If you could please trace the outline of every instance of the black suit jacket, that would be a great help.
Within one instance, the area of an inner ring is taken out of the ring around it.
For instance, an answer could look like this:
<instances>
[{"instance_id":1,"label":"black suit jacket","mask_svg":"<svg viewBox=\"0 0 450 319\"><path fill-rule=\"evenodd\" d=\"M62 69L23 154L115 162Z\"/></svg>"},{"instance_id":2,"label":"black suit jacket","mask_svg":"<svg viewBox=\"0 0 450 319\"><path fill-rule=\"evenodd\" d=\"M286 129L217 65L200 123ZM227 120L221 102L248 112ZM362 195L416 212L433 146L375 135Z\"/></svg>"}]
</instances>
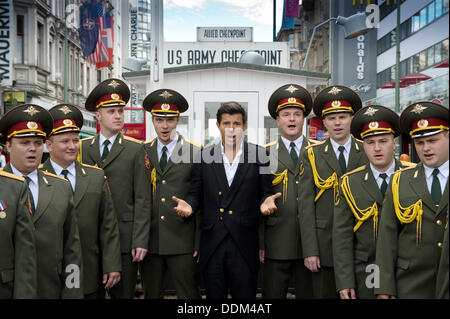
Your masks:
<instances>
[{"instance_id":1,"label":"black suit jacket","mask_svg":"<svg viewBox=\"0 0 450 319\"><path fill-rule=\"evenodd\" d=\"M252 271L257 271L258 265L258 222L262 215L260 211L260 205L267 197L273 194L268 166L269 160L265 149L250 143L243 142L243 150L238 167L231 186L228 185L221 150L221 145L217 144L206 148L200 153L201 158L197 158L193 169L190 189L186 199L195 213L200 207L203 211L201 222L200 255L200 267L203 269L220 243L226 235L230 234Z\"/></svg>"}]
</instances>

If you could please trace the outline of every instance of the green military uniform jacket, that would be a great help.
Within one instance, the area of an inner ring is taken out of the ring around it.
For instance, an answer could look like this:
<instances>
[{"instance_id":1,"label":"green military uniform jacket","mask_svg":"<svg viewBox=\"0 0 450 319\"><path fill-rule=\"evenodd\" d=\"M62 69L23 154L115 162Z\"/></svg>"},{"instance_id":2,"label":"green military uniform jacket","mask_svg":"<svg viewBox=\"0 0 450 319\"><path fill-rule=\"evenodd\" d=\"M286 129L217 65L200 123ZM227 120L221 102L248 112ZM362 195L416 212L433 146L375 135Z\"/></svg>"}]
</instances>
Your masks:
<instances>
[{"instance_id":1,"label":"green military uniform jacket","mask_svg":"<svg viewBox=\"0 0 450 319\"><path fill-rule=\"evenodd\" d=\"M303 172L303 166L299 164L296 168L292 159L280 136L278 140L268 144L265 147L269 150L271 166L277 165L272 171L272 178L274 186L274 193L283 193L276 201L277 210L271 215L265 216L261 219L262 223L260 226L260 249L265 250L265 257L278 260L291 260L303 258L299 224L298 220L300 212L298 203L300 196L300 190L299 183L300 177ZM303 137L302 150L313 142ZM288 184L284 184L286 180Z\"/></svg>"},{"instance_id":2,"label":"green military uniform jacket","mask_svg":"<svg viewBox=\"0 0 450 319\"><path fill-rule=\"evenodd\" d=\"M414 204L421 198L423 213L422 218L420 242L417 244L418 236L416 218L410 223L401 223L396 215L393 198L393 176L389 185L382 211L382 218L379 229L379 233L376 250L376 263L380 269L380 287L375 289L375 294L384 294L396 296L400 298L435 298L437 270L442 250L442 241L445 228L448 205L449 189L448 180L440 204L436 207L427 187L423 164L419 163L415 168L403 170L400 174L399 187L399 197L400 205L404 208Z\"/></svg>"},{"instance_id":3,"label":"green military uniform jacket","mask_svg":"<svg viewBox=\"0 0 450 319\"><path fill-rule=\"evenodd\" d=\"M102 169L75 162L76 174L76 180L74 196L74 204L77 216L78 227L80 236L83 259L83 272L84 294L90 294L98 291L99 280L103 274L115 271L121 271L121 263L120 242L118 225L113 203L106 178ZM44 164L42 169L51 173L56 174L49 159ZM101 269L102 274L98 274Z\"/></svg>"},{"instance_id":4,"label":"green military uniform jacket","mask_svg":"<svg viewBox=\"0 0 450 319\"><path fill-rule=\"evenodd\" d=\"M28 299L36 297L37 289L37 270L34 228L28 204L28 197L27 186L23 178L4 172L0 168L0 275L0 299L20 298L24 298Z\"/></svg>"},{"instance_id":5,"label":"green military uniform jacket","mask_svg":"<svg viewBox=\"0 0 450 319\"><path fill-rule=\"evenodd\" d=\"M382 194L371 169L370 164L366 164L344 175L348 178L348 185L355 204L359 210L363 211L371 207L376 203L377 207L377 222L375 222L373 215L364 221L355 232L354 227L359 223L351 209L343 192L342 178L341 177L340 199L338 205L334 207L333 235L332 239L336 284L337 291L350 288L356 289L356 294L357 298L375 298L372 288L367 288L365 283L366 279L369 274L366 270L367 265L375 263L376 239L376 233L381 217L381 212L384 198ZM395 170L410 166L415 164L395 160ZM362 213L357 211L359 217L362 218Z\"/></svg>"},{"instance_id":6,"label":"green military uniform jacket","mask_svg":"<svg viewBox=\"0 0 450 319\"><path fill-rule=\"evenodd\" d=\"M81 245L73 201L72 191L68 181L60 177L38 170L39 192L38 204L32 218L35 229L37 260L37 281L38 287L37 298L44 299L66 299L83 298L82 263ZM79 285L72 286L75 273L70 265L77 265L79 272ZM7 172L13 172L9 164L3 169ZM71 285L66 285L66 280Z\"/></svg>"},{"instance_id":7,"label":"green military uniform jacket","mask_svg":"<svg viewBox=\"0 0 450 319\"><path fill-rule=\"evenodd\" d=\"M443 299L449 299L449 235L448 224L444 234L444 237L442 251L438 272L436 286L436 298ZM447 211L447 220L448 218L448 209Z\"/></svg>"},{"instance_id":8,"label":"green military uniform jacket","mask_svg":"<svg viewBox=\"0 0 450 319\"><path fill-rule=\"evenodd\" d=\"M333 267L332 240L333 208L334 209L335 198L338 194L333 187L324 191L316 203L315 198L321 190L315 185L312 164L308 157L308 149L311 148L315 157L314 163L316 167L319 177L325 180L329 178L336 172L337 178L334 182L338 191L339 183L338 178L343 175L331 143L329 138L326 141L312 145L304 149L301 153L300 159L304 169L304 173L300 180L300 199L299 204L301 213L299 218L303 252L303 257L316 256L320 256L320 266ZM350 171L367 163L369 163L362 147L362 143L351 136L351 147L346 171Z\"/></svg>"},{"instance_id":9,"label":"green military uniform jacket","mask_svg":"<svg viewBox=\"0 0 450 319\"><path fill-rule=\"evenodd\" d=\"M177 143L168 161L164 171L162 171L158 160L157 149L157 140L153 139L145 143L140 150L138 158L141 166L145 168L145 174L141 174L144 180L141 184L146 183L147 187L147 191L151 196L151 215L149 243L148 244L149 253L163 255L169 255L193 253L198 248L200 235L199 228L200 217L194 214L187 218L180 217L173 209L177 204L172 200L172 195L182 199L186 197L189 189L191 178L191 174L194 163L194 155L201 150L200 146L190 141L179 135Z\"/></svg>"},{"instance_id":10,"label":"green military uniform jacket","mask_svg":"<svg viewBox=\"0 0 450 319\"><path fill-rule=\"evenodd\" d=\"M137 176L144 174L144 168L136 164L136 156L142 144L140 141L127 137L119 133L106 159L102 162L101 157L99 143L99 135L81 140L81 144L79 158L82 163L102 168L108 179L119 227L121 252L130 254L133 247L148 249L148 239L150 224L150 210L148 197L150 194L146 193L145 185L140 185Z\"/></svg>"}]
</instances>

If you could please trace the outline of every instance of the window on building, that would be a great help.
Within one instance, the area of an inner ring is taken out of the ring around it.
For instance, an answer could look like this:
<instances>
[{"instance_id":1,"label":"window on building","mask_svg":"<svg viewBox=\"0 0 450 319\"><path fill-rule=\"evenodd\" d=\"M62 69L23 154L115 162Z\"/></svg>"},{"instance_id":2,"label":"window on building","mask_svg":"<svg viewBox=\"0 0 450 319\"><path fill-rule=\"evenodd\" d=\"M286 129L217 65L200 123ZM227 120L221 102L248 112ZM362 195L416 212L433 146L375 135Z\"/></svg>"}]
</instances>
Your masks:
<instances>
[{"instance_id":1,"label":"window on building","mask_svg":"<svg viewBox=\"0 0 450 319\"><path fill-rule=\"evenodd\" d=\"M433 3L430 3L428 7L427 6L428 10L428 23L431 23L435 18L435 2L431 2Z\"/></svg>"},{"instance_id":2,"label":"window on building","mask_svg":"<svg viewBox=\"0 0 450 319\"><path fill-rule=\"evenodd\" d=\"M63 63L64 58L62 48L62 42L60 42L58 52L58 71L60 80L61 82L61 79L63 71Z\"/></svg>"},{"instance_id":3,"label":"window on building","mask_svg":"<svg viewBox=\"0 0 450 319\"><path fill-rule=\"evenodd\" d=\"M427 54L427 66L431 66L434 65L435 61L434 46L433 46L429 48L428 47Z\"/></svg>"},{"instance_id":4,"label":"window on building","mask_svg":"<svg viewBox=\"0 0 450 319\"><path fill-rule=\"evenodd\" d=\"M48 60L48 64L50 68L50 71L52 79L53 79L55 73L54 66L53 51L54 49L53 40L52 38L50 42L49 40L49 49Z\"/></svg>"},{"instance_id":5,"label":"window on building","mask_svg":"<svg viewBox=\"0 0 450 319\"><path fill-rule=\"evenodd\" d=\"M44 66L44 58L45 54L44 53L44 26L42 23L38 22L37 23L37 62L39 67L43 68Z\"/></svg>"},{"instance_id":6,"label":"window on building","mask_svg":"<svg viewBox=\"0 0 450 319\"><path fill-rule=\"evenodd\" d=\"M295 47L294 37L294 33L290 33L292 34L289 34L289 47L292 49L296 48Z\"/></svg>"},{"instance_id":7,"label":"window on building","mask_svg":"<svg viewBox=\"0 0 450 319\"><path fill-rule=\"evenodd\" d=\"M449 10L449 0L443 0L443 13L447 13Z\"/></svg>"},{"instance_id":8,"label":"window on building","mask_svg":"<svg viewBox=\"0 0 450 319\"><path fill-rule=\"evenodd\" d=\"M87 91L90 91L91 89L90 73L91 71L90 72L90 68L91 67L87 66L86 71L86 83Z\"/></svg>"},{"instance_id":9,"label":"window on building","mask_svg":"<svg viewBox=\"0 0 450 319\"><path fill-rule=\"evenodd\" d=\"M435 3L435 16L436 18L441 16L443 13L442 0L438 0L434 1Z\"/></svg>"},{"instance_id":10,"label":"window on building","mask_svg":"<svg viewBox=\"0 0 450 319\"><path fill-rule=\"evenodd\" d=\"M101 83L101 70L97 70L97 83Z\"/></svg>"},{"instance_id":11,"label":"window on building","mask_svg":"<svg viewBox=\"0 0 450 319\"><path fill-rule=\"evenodd\" d=\"M24 16L22 15L17 15L16 17L16 21L17 25L16 30L17 39L16 44L16 55L17 63L22 64L24 63Z\"/></svg>"},{"instance_id":12,"label":"window on building","mask_svg":"<svg viewBox=\"0 0 450 319\"><path fill-rule=\"evenodd\" d=\"M427 9L426 7L424 8L420 11L420 28L422 28L426 26L427 24Z\"/></svg>"},{"instance_id":13,"label":"window on building","mask_svg":"<svg viewBox=\"0 0 450 319\"><path fill-rule=\"evenodd\" d=\"M413 17L412 15L412 34L420 29L420 13L416 13Z\"/></svg>"},{"instance_id":14,"label":"window on building","mask_svg":"<svg viewBox=\"0 0 450 319\"><path fill-rule=\"evenodd\" d=\"M434 46L435 48L434 53L435 51L435 63L440 63L442 60L442 43L439 43Z\"/></svg>"},{"instance_id":15,"label":"window on building","mask_svg":"<svg viewBox=\"0 0 450 319\"><path fill-rule=\"evenodd\" d=\"M442 42L442 60L447 60L449 57L449 39L447 39Z\"/></svg>"},{"instance_id":16,"label":"window on building","mask_svg":"<svg viewBox=\"0 0 450 319\"><path fill-rule=\"evenodd\" d=\"M427 54L426 56L426 52L428 51L424 50L419 53L419 70L422 70L426 68Z\"/></svg>"}]
</instances>

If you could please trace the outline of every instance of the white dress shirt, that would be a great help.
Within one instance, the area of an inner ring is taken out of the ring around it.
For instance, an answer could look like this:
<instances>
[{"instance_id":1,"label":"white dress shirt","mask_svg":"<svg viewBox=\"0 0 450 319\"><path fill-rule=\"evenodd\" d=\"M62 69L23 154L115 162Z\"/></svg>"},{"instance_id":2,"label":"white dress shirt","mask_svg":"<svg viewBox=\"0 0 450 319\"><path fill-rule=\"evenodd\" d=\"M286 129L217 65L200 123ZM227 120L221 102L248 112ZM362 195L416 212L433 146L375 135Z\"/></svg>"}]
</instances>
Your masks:
<instances>
[{"instance_id":1,"label":"white dress shirt","mask_svg":"<svg viewBox=\"0 0 450 319\"><path fill-rule=\"evenodd\" d=\"M100 155L102 155L104 150L104 145L102 144L106 141L104 140L109 140L110 142L110 144L108 146L108 150L111 151L111 149L119 133L109 138L104 137L100 132L99 134L99 143Z\"/></svg>"},{"instance_id":2,"label":"white dress shirt","mask_svg":"<svg viewBox=\"0 0 450 319\"><path fill-rule=\"evenodd\" d=\"M349 155L349 153L351 149L351 137L350 137L347 142L343 145L345 149L343 152L346 164L346 167L348 167ZM337 143L330 137L330 141L334 151L336 155L336 158L339 159L340 153L340 152L338 149L341 145Z\"/></svg>"},{"instance_id":3,"label":"white dress shirt","mask_svg":"<svg viewBox=\"0 0 450 319\"><path fill-rule=\"evenodd\" d=\"M31 192L33 196L34 203L34 207L37 209L39 194L39 186L38 171L37 169L30 173L31 174L25 175L23 174L18 170L11 164L11 166L13 174L22 177L26 176L30 178L31 180L30 184L28 185Z\"/></svg>"},{"instance_id":4,"label":"white dress shirt","mask_svg":"<svg viewBox=\"0 0 450 319\"><path fill-rule=\"evenodd\" d=\"M242 155L243 146L243 142L242 141L239 149L232 163L230 164L229 160L224 151L224 147L221 141L220 142L223 162L228 183L230 187L232 183L239 164L241 155Z\"/></svg>"},{"instance_id":5,"label":"white dress shirt","mask_svg":"<svg viewBox=\"0 0 450 319\"><path fill-rule=\"evenodd\" d=\"M293 141L291 141L281 136L281 138L289 154L291 150L291 145L290 147L291 142L294 142L295 146L294 148L297 154L298 157L300 152L300 151L303 141L303 136L301 135L300 137Z\"/></svg>"},{"instance_id":6,"label":"white dress shirt","mask_svg":"<svg viewBox=\"0 0 450 319\"><path fill-rule=\"evenodd\" d=\"M157 137L157 151L158 161L160 161L162 154L162 148L165 146L167 147L167 153L166 151L167 157L167 159L168 161L172 153L175 148L178 141L178 134L177 132L176 136L172 142L171 142L167 145L164 145Z\"/></svg>"},{"instance_id":7,"label":"white dress shirt","mask_svg":"<svg viewBox=\"0 0 450 319\"><path fill-rule=\"evenodd\" d=\"M387 174L386 183L389 184L390 179L391 175L395 172L395 160L394 160L390 167L384 172L381 172L376 169L371 163L370 166L374 177L377 183L379 188L381 189L381 186L383 182L383 177L382 179L379 175L383 173Z\"/></svg>"},{"instance_id":8,"label":"white dress shirt","mask_svg":"<svg viewBox=\"0 0 450 319\"><path fill-rule=\"evenodd\" d=\"M72 189L75 190L76 180L76 172L75 163L72 163L69 167L65 168L69 171L68 176L67 176L72 186ZM51 164L56 174L57 175L64 178L66 177L62 174L63 168L50 159Z\"/></svg>"},{"instance_id":9,"label":"white dress shirt","mask_svg":"<svg viewBox=\"0 0 450 319\"><path fill-rule=\"evenodd\" d=\"M449 161L447 160L446 162L439 167L438 166L439 172L437 176L439 180L441 188L441 193L443 193L445 189L448 180L449 174ZM428 190L431 195L431 190L433 178L433 174L434 168L426 167L428 166L424 165L423 164Z\"/></svg>"}]
</instances>

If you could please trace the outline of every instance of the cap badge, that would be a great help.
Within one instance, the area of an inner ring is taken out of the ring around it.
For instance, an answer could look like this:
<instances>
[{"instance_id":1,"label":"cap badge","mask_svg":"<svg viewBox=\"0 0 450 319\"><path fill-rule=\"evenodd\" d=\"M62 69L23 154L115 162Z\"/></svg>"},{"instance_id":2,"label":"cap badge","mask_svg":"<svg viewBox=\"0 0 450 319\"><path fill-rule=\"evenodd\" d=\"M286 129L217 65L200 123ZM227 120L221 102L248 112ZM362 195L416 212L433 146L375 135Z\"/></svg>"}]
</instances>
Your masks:
<instances>
[{"instance_id":1,"label":"cap badge","mask_svg":"<svg viewBox=\"0 0 450 319\"><path fill-rule=\"evenodd\" d=\"M172 96L172 94L171 94L166 90L161 94L160 95L160 96L167 100L168 98Z\"/></svg>"},{"instance_id":2,"label":"cap badge","mask_svg":"<svg viewBox=\"0 0 450 319\"><path fill-rule=\"evenodd\" d=\"M39 111L35 108L33 107L35 106L30 106L25 110L24 111L24 112L29 114L30 116L34 116L36 114L40 112L41 111Z\"/></svg>"},{"instance_id":3,"label":"cap badge","mask_svg":"<svg viewBox=\"0 0 450 319\"><path fill-rule=\"evenodd\" d=\"M420 104L416 104L414 108L410 111L413 113L420 114L426 109L428 108L426 107L425 107Z\"/></svg>"},{"instance_id":4,"label":"cap badge","mask_svg":"<svg viewBox=\"0 0 450 319\"><path fill-rule=\"evenodd\" d=\"M64 113L64 115L68 115L67 114L72 112L72 111L69 107L65 105L66 106L64 106L58 109L60 110L60 111Z\"/></svg>"},{"instance_id":5,"label":"cap badge","mask_svg":"<svg viewBox=\"0 0 450 319\"><path fill-rule=\"evenodd\" d=\"M289 103L293 103L297 102L297 99L293 97L289 98L288 101Z\"/></svg>"},{"instance_id":6,"label":"cap badge","mask_svg":"<svg viewBox=\"0 0 450 319\"><path fill-rule=\"evenodd\" d=\"M5 219L6 217L6 212L2 211L0 213L0 219Z\"/></svg>"},{"instance_id":7,"label":"cap badge","mask_svg":"<svg viewBox=\"0 0 450 319\"><path fill-rule=\"evenodd\" d=\"M114 100L119 100L120 98L120 96L118 94L114 93L112 95L111 93L111 98Z\"/></svg>"},{"instance_id":8,"label":"cap badge","mask_svg":"<svg viewBox=\"0 0 450 319\"><path fill-rule=\"evenodd\" d=\"M371 107L369 107L364 114L365 115L370 116L372 116L379 110Z\"/></svg>"},{"instance_id":9,"label":"cap badge","mask_svg":"<svg viewBox=\"0 0 450 319\"><path fill-rule=\"evenodd\" d=\"M333 95L337 95L338 93L342 91L342 89L338 89L337 87L332 87L332 88L328 93Z\"/></svg>"},{"instance_id":10,"label":"cap badge","mask_svg":"<svg viewBox=\"0 0 450 319\"><path fill-rule=\"evenodd\" d=\"M30 129L34 130L38 128L38 124L35 122L31 121L27 123L27 128Z\"/></svg>"},{"instance_id":11,"label":"cap badge","mask_svg":"<svg viewBox=\"0 0 450 319\"><path fill-rule=\"evenodd\" d=\"M423 128L428 127L428 123L429 124L427 120L423 119L422 119L420 120L419 120L417 125L418 125L419 128Z\"/></svg>"},{"instance_id":12,"label":"cap badge","mask_svg":"<svg viewBox=\"0 0 450 319\"><path fill-rule=\"evenodd\" d=\"M290 92L291 94L297 90L299 89L297 88L292 85L290 85L287 89L286 87L286 91Z\"/></svg>"},{"instance_id":13,"label":"cap badge","mask_svg":"<svg viewBox=\"0 0 450 319\"><path fill-rule=\"evenodd\" d=\"M165 103L161 105L161 109L165 111L171 110L170 109L170 105L166 103Z\"/></svg>"},{"instance_id":14,"label":"cap badge","mask_svg":"<svg viewBox=\"0 0 450 319\"><path fill-rule=\"evenodd\" d=\"M120 83L114 80L113 80L107 85L113 87L115 90L119 85L120 87Z\"/></svg>"},{"instance_id":15,"label":"cap badge","mask_svg":"<svg viewBox=\"0 0 450 319\"><path fill-rule=\"evenodd\" d=\"M63 122L64 125L69 126L69 125L73 125L73 124L72 120L68 119L65 119Z\"/></svg>"},{"instance_id":16,"label":"cap badge","mask_svg":"<svg viewBox=\"0 0 450 319\"><path fill-rule=\"evenodd\" d=\"M369 123L369 128L371 129L375 129L379 127L379 123L375 121Z\"/></svg>"},{"instance_id":17,"label":"cap badge","mask_svg":"<svg viewBox=\"0 0 450 319\"><path fill-rule=\"evenodd\" d=\"M341 106L341 102L337 100L336 100L331 103L332 107L340 107Z\"/></svg>"}]
</instances>

